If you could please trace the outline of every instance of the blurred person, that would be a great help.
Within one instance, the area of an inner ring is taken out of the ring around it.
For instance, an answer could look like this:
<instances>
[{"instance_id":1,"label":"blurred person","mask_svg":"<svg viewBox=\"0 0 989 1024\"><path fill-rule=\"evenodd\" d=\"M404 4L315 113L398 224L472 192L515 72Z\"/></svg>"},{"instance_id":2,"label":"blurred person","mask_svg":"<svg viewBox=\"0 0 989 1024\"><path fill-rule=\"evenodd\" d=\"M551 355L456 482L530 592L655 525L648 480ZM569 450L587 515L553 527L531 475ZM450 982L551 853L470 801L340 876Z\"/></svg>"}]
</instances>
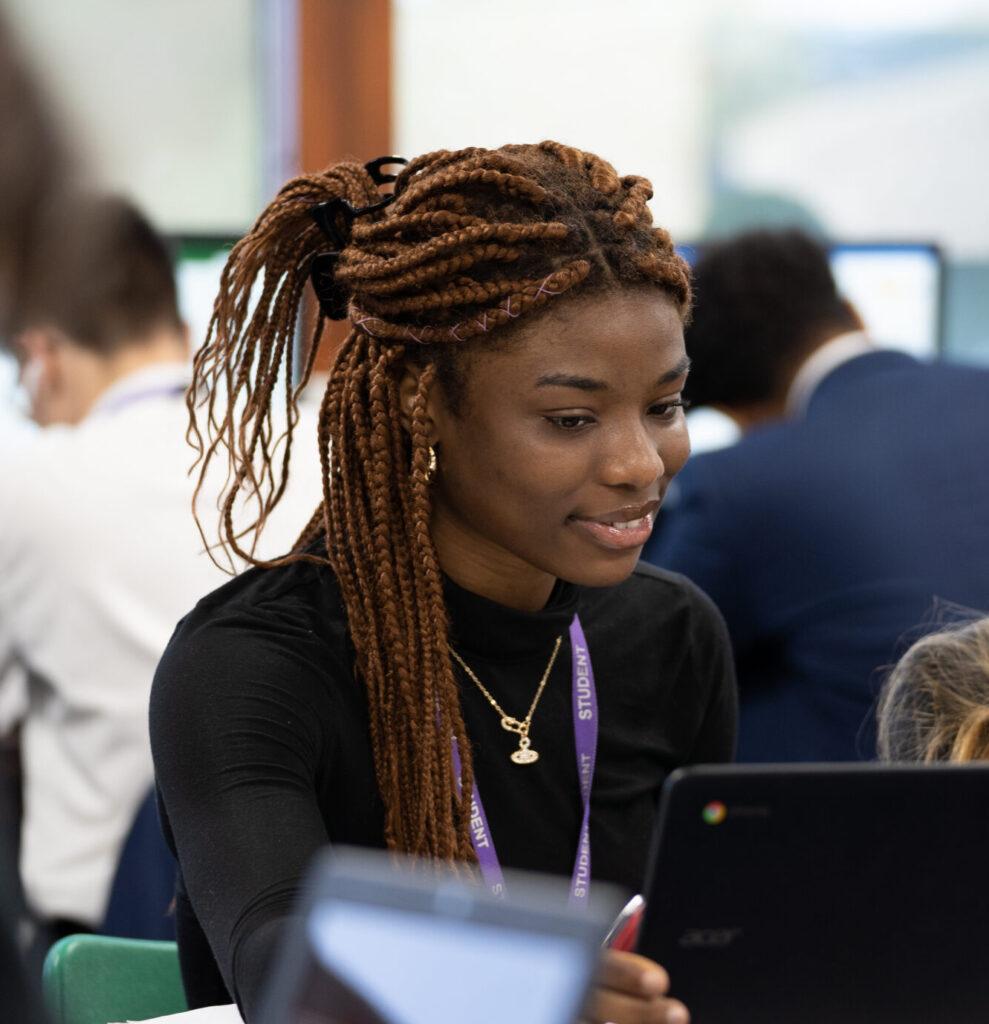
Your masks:
<instances>
[{"instance_id":1,"label":"blurred person","mask_svg":"<svg viewBox=\"0 0 989 1024\"><path fill-rule=\"evenodd\" d=\"M64 188L72 173L72 160L54 114L29 68L6 22L4 12L0 9L0 337L9 336L11 322L20 299L39 216L49 197Z\"/></svg>"},{"instance_id":2,"label":"blurred person","mask_svg":"<svg viewBox=\"0 0 989 1024\"><path fill-rule=\"evenodd\" d=\"M695 307L685 338L693 369L685 394L695 405L712 406L734 417L744 435L736 445L693 457L679 478L677 501L668 506L643 557L689 576L711 596L724 615L733 641L740 693L740 761L851 760L875 757L874 703L879 669L895 660L900 637L926 619L935 598L979 608L989 605L989 457L989 372L964 367L922 363L905 354L873 346L855 310L837 292L824 246L797 229L748 232L704 248L694 268Z\"/></svg>"},{"instance_id":3,"label":"blurred person","mask_svg":"<svg viewBox=\"0 0 989 1024\"><path fill-rule=\"evenodd\" d=\"M70 163L56 121L8 26L4 12L0 10L0 339L7 334L22 289L22 272L29 260L39 212L50 194L64 187L70 173ZM22 910L16 867L21 809L18 747L0 725L0 991L4 996L5 1012L14 1020L37 1024L45 1020L36 978L29 974L21 960L17 926ZM5 706L1 696L9 680L16 690L21 678L0 634L0 718L15 716L18 702ZM0 449L11 425L0 410Z\"/></svg>"},{"instance_id":4,"label":"blurred person","mask_svg":"<svg viewBox=\"0 0 989 1024\"><path fill-rule=\"evenodd\" d=\"M170 250L141 213L124 198L72 193L47 206L11 339L34 419L45 429L0 460L0 648L28 680L20 724L24 809L19 861L27 902L38 926L38 952L63 934L99 928L122 846L142 799L150 792L153 776L147 725L147 702L154 667L180 615L224 578L206 552L193 516L185 393L190 377L187 331L179 316ZM314 486L312 499L297 514L307 517L319 496ZM10 690L16 678L9 673L2 682ZM295 537L280 538L286 551Z\"/></svg>"},{"instance_id":5,"label":"blurred person","mask_svg":"<svg viewBox=\"0 0 989 1024\"><path fill-rule=\"evenodd\" d=\"M982 617L939 629L917 640L900 658L883 684L878 703L878 753L882 760L919 762L989 760L989 618Z\"/></svg>"},{"instance_id":6,"label":"blurred person","mask_svg":"<svg viewBox=\"0 0 989 1024\"><path fill-rule=\"evenodd\" d=\"M237 485L252 462L252 437L271 409L271 387L290 368L299 303L313 280L324 315L350 323L324 393L316 451L301 456L323 467L323 501L291 557L244 574L205 599L182 622L159 665L152 692L151 731L163 824L181 865L176 917L183 974L191 1007L234 997L250 1022L311 857L327 842L382 848L476 866L488 887L500 892L503 866L566 875L577 907L599 880L642 887L660 787L680 764L731 759L735 719L734 683L724 626L712 604L683 577L637 564L656 511L688 452L681 393L688 366L681 327L689 305L688 271L665 231L652 225L649 182L586 152L549 142L428 154L406 164L385 196L380 162L337 164L287 183L229 257L217 301L213 336L196 358L197 424L208 463L219 462ZM683 1024L688 1016L663 968L633 953L608 952L587 1014L592 1021ZM264 315L246 316L239 299L260 278L271 283ZM278 472L263 485L277 494Z\"/></svg>"},{"instance_id":7,"label":"blurred person","mask_svg":"<svg viewBox=\"0 0 989 1024\"><path fill-rule=\"evenodd\" d=\"M4 12L0 9L0 339L8 337L23 290L25 272L30 263L30 249L37 232L37 222L43 208L52 195L65 188L74 171L72 159L54 112L29 68L5 19ZM0 452L21 443L31 429L14 404L5 379L14 367L0 349ZM3 671L4 657L0 650L0 675Z\"/></svg>"}]
</instances>

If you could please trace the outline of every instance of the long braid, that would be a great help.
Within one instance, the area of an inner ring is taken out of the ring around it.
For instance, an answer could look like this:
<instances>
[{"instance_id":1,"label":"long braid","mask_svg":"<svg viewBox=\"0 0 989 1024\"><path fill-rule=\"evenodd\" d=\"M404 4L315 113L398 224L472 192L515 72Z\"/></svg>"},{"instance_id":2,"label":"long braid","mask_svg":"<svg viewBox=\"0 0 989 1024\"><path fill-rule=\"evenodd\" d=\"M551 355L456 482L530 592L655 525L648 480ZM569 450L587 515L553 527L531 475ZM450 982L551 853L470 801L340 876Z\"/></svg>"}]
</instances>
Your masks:
<instances>
[{"instance_id":1,"label":"long braid","mask_svg":"<svg viewBox=\"0 0 989 1024\"><path fill-rule=\"evenodd\" d=\"M473 767L447 640L449 625L443 594L441 569L429 529L431 514L431 492L428 477L428 428L425 403L436 378L435 367L429 367L421 375L412 410L412 453L411 495L413 515L408 518L409 549L420 553L413 566L416 607L422 610L419 629L428 642L424 645L422 671L436 681L438 729L443 736L454 736L461 754L462 768L459 818L464 827L451 833L439 812L454 803L453 774L446 770L450 747L444 743L437 748L435 774L439 784L438 799L432 811L434 818L433 827L442 844L438 854L444 857L471 858L471 850L466 825L469 820L470 797L473 784Z\"/></svg>"},{"instance_id":2,"label":"long braid","mask_svg":"<svg viewBox=\"0 0 989 1024\"><path fill-rule=\"evenodd\" d=\"M336 577L356 654L356 671L366 687L376 779L385 809L385 836L388 847L451 860L472 860L469 827L473 764L452 663L441 566L431 536L432 492L428 474L428 396L437 385L456 414L460 352L492 340L564 294L654 284L671 297L685 316L689 303L689 275L666 233L651 224L649 181L633 176L619 177L610 164L591 154L549 141L539 145L435 152L413 160L398 174L391 205L357 217L337 263L335 281L349 293L351 330L335 358L320 410L318 443L322 469L322 502L301 533L295 553L274 563L260 562L240 539L259 530L284 490L299 390L310 377L323 327L321 317L306 357L299 387L291 389L293 332L313 259L329 245L310 215L315 204L340 198L359 208L378 203L380 191L364 166L344 163L288 183L228 258L206 343L196 357L190 436L201 454L200 489L212 461L227 456L228 477L221 503L220 541L227 551L264 566L302 558L329 563ZM420 367L408 431L403 426L398 385L410 361ZM278 464L272 400L279 377L284 381L287 430ZM236 514L244 501L253 502L254 520L245 530ZM460 778L453 769L452 736L460 753ZM311 552L321 538L326 556Z\"/></svg>"}]
</instances>

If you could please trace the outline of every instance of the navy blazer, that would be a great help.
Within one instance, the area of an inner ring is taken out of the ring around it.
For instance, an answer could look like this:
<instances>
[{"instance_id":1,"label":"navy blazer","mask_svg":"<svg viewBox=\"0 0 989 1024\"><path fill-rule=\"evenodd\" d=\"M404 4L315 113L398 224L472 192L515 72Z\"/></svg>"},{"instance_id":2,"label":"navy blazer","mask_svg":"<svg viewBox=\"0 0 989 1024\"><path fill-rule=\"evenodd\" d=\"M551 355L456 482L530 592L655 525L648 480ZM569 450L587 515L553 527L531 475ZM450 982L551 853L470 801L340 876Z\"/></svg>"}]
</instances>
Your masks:
<instances>
[{"instance_id":1,"label":"navy blazer","mask_svg":"<svg viewBox=\"0 0 989 1024\"><path fill-rule=\"evenodd\" d=\"M642 557L688 576L709 593L724 614L734 645L740 693L740 761L850 760L875 756L874 702L882 676L907 643L944 613L944 601L989 613L989 371L937 363L927 365L895 351L875 351L841 364L818 385L803 418L779 422L751 433L733 447L693 457L682 472Z\"/></svg>"}]
</instances>

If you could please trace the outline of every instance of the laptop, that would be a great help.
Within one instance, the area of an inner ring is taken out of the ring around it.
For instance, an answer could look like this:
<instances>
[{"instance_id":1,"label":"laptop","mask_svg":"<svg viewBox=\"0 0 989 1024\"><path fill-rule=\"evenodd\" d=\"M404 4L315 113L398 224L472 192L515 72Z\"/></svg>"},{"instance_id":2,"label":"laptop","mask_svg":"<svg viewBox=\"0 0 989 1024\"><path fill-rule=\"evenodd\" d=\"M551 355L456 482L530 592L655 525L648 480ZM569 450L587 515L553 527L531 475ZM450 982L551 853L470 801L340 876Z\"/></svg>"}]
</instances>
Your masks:
<instances>
[{"instance_id":1,"label":"laptop","mask_svg":"<svg viewBox=\"0 0 989 1024\"><path fill-rule=\"evenodd\" d=\"M378 851L335 848L321 853L311 867L297 915L274 966L258 1019L259 1024L503 1024L573 1024L579 1015L596 968L601 944L626 895L608 886L597 886L586 912L567 909L568 884L558 879L505 871L507 895L499 900L480 884L418 862Z\"/></svg>"},{"instance_id":2,"label":"laptop","mask_svg":"<svg viewBox=\"0 0 989 1024\"><path fill-rule=\"evenodd\" d=\"M694 1024L979 1024L989 1020L989 765L793 765L698 766L673 772L664 786L637 949L669 969L672 994L686 1002Z\"/></svg>"}]
</instances>

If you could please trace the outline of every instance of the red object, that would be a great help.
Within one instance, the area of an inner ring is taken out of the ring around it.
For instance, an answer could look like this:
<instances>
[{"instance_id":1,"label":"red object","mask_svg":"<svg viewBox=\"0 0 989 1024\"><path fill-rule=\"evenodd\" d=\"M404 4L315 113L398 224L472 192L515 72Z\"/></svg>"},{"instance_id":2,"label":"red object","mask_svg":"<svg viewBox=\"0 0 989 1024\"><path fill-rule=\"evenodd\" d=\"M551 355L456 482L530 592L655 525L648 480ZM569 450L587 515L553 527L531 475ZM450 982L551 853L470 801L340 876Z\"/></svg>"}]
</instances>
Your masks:
<instances>
[{"instance_id":1,"label":"red object","mask_svg":"<svg viewBox=\"0 0 989 1024\"><path fill-rule=\"evenodd\" d=\"M605 942L606 947L614 950L627 952L634 951L636 945L641 920L645 907L645 901L640 897L635 897L628 904L616 920L611 932Z\"/></svg>"}]
</instances>

